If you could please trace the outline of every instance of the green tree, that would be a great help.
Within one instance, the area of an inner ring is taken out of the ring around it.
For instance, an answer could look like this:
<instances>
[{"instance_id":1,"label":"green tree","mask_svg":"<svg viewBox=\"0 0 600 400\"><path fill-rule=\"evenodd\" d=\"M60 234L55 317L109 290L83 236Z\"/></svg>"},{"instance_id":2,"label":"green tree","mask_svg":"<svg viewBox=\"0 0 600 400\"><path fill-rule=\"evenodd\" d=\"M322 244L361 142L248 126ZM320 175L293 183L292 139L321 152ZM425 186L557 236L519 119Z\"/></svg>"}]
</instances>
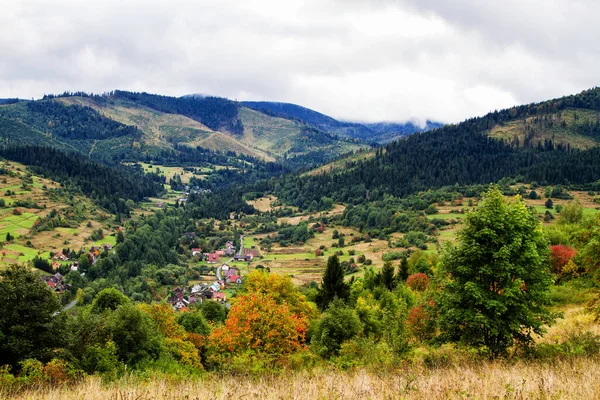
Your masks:
<instances>
[{"instance_id":1,"label":"green tree","mask_svg":"<svg viewBox=\"0 0 600 400\"><path fill-rule=\"evenodd\" d=\"M122 230L119 230L116 237L116 244L120 244L124 242L125 239Z\"/></svg>"},{"instance_id":2,"label":"green tree","mask_svg":"<svg viewBox=\"0 0 600 400\"><path fill-rule=\"evenodd\" d=\"M311 344L319 355L328 358L338 353L343 342L352 338L358 334L362 328L361 322L355 311L351 308L345 305L342 300L336 299L330 304L328 309L317 323L312 333Z\"/></svg>"},{"instance_id":3,"label":"green tree","mask_svg":"<svg viewBox=\"0 0 600 400\"><path fill-rule=\"evenodd\" d=\"M579 201L572 201L564 205L562 208L558 222L560 224L577 224L581 222L583 218L583 208Z\"/></svg>"},{"instance_id":4,"label":"green tree","mask_svg":"<svg viewBox=\"0 0 600 400\"><path fill-rule=\"evenodd\" d=\"M395 289L396 285L396 281L394 278L394 268L391 261L386 261L381 271L381 282L387 289L391 291Z\"/></svg>"},{"instance_id":5,"label":"green tree","mask_svg":"<svg viewBox=\"0 0 600 400\"><path fill-rule=\"evenodd\" d=\"M152 319L145 313L132 303L127 303L120 306L114 311L108 314L107 323L112 339L116 345L117 349L116 353L121 361L128 365L134 365L143 361L158 359L163 349L163 340Z\"/></svg>"},{"instance_id":6,"label":"green tree","mask_svg":"<svg viewBox=\"0 0 600 400\"><path fill-rule=\"evenodd\" d=\"M202 304L200 308L201 314L209 321L215 323L224 323L226 319L227 315L227 311L226 311L225 307L216 302L212 301L207 301Z\"/></svg>"},{"instance_id":7,"label":"green tree","mask_svg":"<svg viewBox=\"0 0 600 400\"><path fill-rule=\"evenodd\" d=\"M545 203L545 207L549 209L553 208L553 203L552 199L548 198Z\"/></svg>"},{"instance_id":8,"label":"green tree","mask_svg":"<svg viewBox=\"0 0 600 400\"><path fill-rule=\"evenodd\" d=\"M210 332L210 327L206 319L201 311L190 311L192 312L178 313L177 318L177 323L185 328L186 332L195 333L203 335L208 335Z\"/></svg>"},{"instance_id":9,"label":"green tree","mask_svg":"<svg viewBox=\"0 0 600 400\"><path fill-rule=\"evenodd\" d=\"M409 275L409 266L407 257L406 256L401 259L398 269L396 278L397 282L405 282L407 279Z\"/></svg>"},{"instance_id":10,"label":"green tree","mask_svg":"<svg viewBox=\"0 0 600 400\"><path fill-rule=\"evenodd\" d=\"M514 342L525 344L532 342L532 333L544 334L543 326L554 321L554 316L546 307L549 303L548 293L553 281L548 266L548 243L544 237L538 220L528 209L519 195L513 202L506 202L498 188L491 188L485 196L480 208L475 212L467 215L464 226L459 234L459 245L446 249L443 263L448 279L440 298L440 323L446 339L477 346L485 345L491 357L502 355Z\"/></svg>"},{"instance_id":11,"label":"green tree","mask_svg":"<svg viewBox=\"0 0 600 400\"><path fill-rule=\"evenodd\" d=\"M90 268L92 265L90 260L89 255L84 253L78 258L79 269L83 272L87 272Z\"/></svg>"},{"instance_id":12,"label":"green tree","mask_svg":"<svg viewBox=\"0 0 600 400\"><path fill-rule=\"evenodd\" d=\"M64 315L57 312L61 309L59 300L40 279L39 275L25 266L11 266L0 275L0 335L0 363L15 366L22 360L29 358L47 360L51 358L53 349L62 346L65 322Z\"/></svg>"},{"instance_id":13,"label":"green tree","mask_svg":"<svg viewBox=\"0 0 600 400\"><path fill-rule=\"evenodd\" d=\"M92 304L91 312L97 314L103 313L108 310L116 310L120 306L124 304L131 302L127 297L115 288L108 288L99 292L96 296Z\"/></svg>"},{"instance_id":14,"label":"green tree","mask_svg":"<svg viewBox=\"0 0 600 400\"><path fill-rule=\"evenodd\" d=\"M326 269L323 275L323 280L318 292L316 300L318 306L321 310L325 310L336 297L345 301L349 295L349 287L344 281L344 270L339 261L337 255L332 255L328 260Z\"/></svg>"}]
</instances>

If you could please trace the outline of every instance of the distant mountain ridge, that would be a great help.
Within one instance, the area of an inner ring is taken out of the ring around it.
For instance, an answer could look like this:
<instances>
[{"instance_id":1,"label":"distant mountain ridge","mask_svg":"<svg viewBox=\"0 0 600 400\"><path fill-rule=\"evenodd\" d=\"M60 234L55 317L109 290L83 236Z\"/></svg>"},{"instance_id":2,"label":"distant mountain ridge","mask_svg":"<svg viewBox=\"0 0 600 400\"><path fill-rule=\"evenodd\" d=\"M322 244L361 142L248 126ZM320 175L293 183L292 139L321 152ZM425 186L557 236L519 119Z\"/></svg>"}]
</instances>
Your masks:
<instances>
[{"instance_id":1,"label":"distant mountain ridge","mask_svg":"<svg viewBox=\"0 0 600 400\"><path fill-rule=\"evenodd\" d=\"M40 100L28 102L7 100L0 104L0 138L6 143L15 143L24 140L28 143L42 143L56 147L74 149L90 157L101 160L123 161L150 160L167 157L175 162L179 156L188 159L187 152L193 150L209 149L233 156L237 155L284 163L290 168L312 168L337 158L341 155L370 147L368 144L353 139L341 138L331 133L300 121L278 117L248 108L236 101L212 96L195 96L176 97L116 90L102 95L97 95L80 92L45 96Z\"/></svg>"},{"instance_id":2,"label":"distant mountain ridge","mask_svg":"<svg viewBox=\"0 0 600 400\"><path fill-rule=\"evenodd\" d=\"M443 123L428 121L423 128L411 122L403 123L384 122L372 123L364 123L340 121L321 113L299 105L289 103L262 101L242 101L241 104L245 106L261 112L269 113L274 116L301 121L333 134L343 137L358 139L369 142L386 143L391 141L411 134L428 130L443 126Z\"/></svg>"}]
</instances>

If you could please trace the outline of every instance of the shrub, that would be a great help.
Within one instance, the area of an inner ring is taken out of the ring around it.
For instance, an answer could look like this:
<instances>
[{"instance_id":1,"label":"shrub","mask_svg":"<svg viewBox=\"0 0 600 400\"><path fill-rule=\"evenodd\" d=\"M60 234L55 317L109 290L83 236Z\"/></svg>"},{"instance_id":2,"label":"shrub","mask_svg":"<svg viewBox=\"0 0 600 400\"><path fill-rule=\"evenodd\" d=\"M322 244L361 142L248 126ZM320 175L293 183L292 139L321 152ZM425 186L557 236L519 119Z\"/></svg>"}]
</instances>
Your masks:
<instances>
[{"instance_id":1,"label":"shrub","mask_svg":"<svg viewBox=\"0 0 600 400\"><path fill-rule=\"evenodd\" d=\"M406 283L412 290L419 291L423 291L427 288L429 284L429 280L428 276L424 273L416 273L409 276Z\"/></svg>"},{"instance_id":2,"label":"shrub","mask_svg":"<svg viewBox=\"0 0 600 400\"><path fill-rule=\"evenodd\" d=\"M569 246L563 245L555 245L550 247L550 262L552 270L554 273L559 275L563 272L563 268L574 258L577 253L575 249Z\"/></svg>"}]
</instances>

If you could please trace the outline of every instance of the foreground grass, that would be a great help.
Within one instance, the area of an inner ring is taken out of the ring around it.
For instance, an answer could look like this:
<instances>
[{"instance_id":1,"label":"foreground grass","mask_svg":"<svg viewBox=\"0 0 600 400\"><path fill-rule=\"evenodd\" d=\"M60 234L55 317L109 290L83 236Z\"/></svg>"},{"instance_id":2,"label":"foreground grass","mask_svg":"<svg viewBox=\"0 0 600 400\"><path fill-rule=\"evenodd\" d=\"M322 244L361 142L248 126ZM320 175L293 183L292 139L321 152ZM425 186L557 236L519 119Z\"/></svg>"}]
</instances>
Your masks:
<instances>
[{"instance_id":1,"label":"foreground grass","mask_svg":"<svg viewBox=\"0 0 600 400\"><path fill-rule=\"evenodd\" d=\"M386 372L372 372L362 369L345 372L343 371L318 369L257 377L208 374L204 378L186 379L152 378L145 380L130 378L104 386L99 378L90 378L73 387L52 388L44 387L23 393L12 398L21 399L198 399L204 398L219 399L245 398L262 399L364 399L395 398L420 399L456 399L460 398L499 399L533 398L538 399L600 399L600 359L582 357L548 362L489 362L447 366L442 368L427 368L423 366L413 366ZM4 397L0 388L0 397Z\"/></svg>"}]
</instances>

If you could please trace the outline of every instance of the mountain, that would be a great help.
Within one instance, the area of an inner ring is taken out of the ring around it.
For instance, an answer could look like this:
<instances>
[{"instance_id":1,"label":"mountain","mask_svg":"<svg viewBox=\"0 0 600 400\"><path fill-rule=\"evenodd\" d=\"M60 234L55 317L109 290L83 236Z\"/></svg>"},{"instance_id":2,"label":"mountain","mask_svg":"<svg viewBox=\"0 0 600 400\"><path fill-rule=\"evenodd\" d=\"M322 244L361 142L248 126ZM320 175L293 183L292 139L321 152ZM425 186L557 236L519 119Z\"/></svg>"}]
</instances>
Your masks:
<instances>
[{"instance_id":1,"label":"mountain","mask_svg":"<svg viewBox=\"0 0 600 400\"><path fill-rule=\"evenodd\" d=\"M390 123L386 122L374 123L360 123L340 121L326 115L299 105L278 102L256 101L245 101L240 103L249 108L279 117L300 121L336 135L343 137L358 139L371 142L385 143L414 133L432 129L442 126L444 124L428 121L424 128L410 122L406 123Z\"/></svg>"},{"instance_id":2,"label":"mountain","mask_svg":"<svg viewBox=\"0 0 600 400\"><path fill-rule=\"evenodd\" d=\"M75 149L93 158L129 161L144 160L149 161L161 157L164 152L181 152L182 148L204 148L224 153L263 160L284 162L293 167L309 168L336 158L343 154L369 147L354 140L341 139L332 134L301 122L278 117L253 110L231 100L207 96L190 96L181 98L123 91L116 91L102 95L90 95L83 93L67 93L57 96L48 96L38 101L7 104L0 106L0 130L5 141L10 141L14 126L27 131L27 138L37 138L41 143Z\"/></svg>"},{"instance_id":3,"label":"mountain","mask_svg":"<svg viewBox=\"0 0 600 400\"><path fill-rule=\"evenodd\" d=\"M481 117L469 119L459 124L446 126L426 132L413 134L405 140L393 142L371 153L348 159L342 167L333 165L322 167L308 174L283 178L274 186L274 193L285 202L304 209L319 203L323 195L337 202L352 203L383 199L388 195L401 197L421 191L454 185L487 184L505 178L514 178L521 181L549 184L573 184L593 190L600 177L600 88L595 88L579 94L493 112Z\"/></svg>"}]
</instances>

